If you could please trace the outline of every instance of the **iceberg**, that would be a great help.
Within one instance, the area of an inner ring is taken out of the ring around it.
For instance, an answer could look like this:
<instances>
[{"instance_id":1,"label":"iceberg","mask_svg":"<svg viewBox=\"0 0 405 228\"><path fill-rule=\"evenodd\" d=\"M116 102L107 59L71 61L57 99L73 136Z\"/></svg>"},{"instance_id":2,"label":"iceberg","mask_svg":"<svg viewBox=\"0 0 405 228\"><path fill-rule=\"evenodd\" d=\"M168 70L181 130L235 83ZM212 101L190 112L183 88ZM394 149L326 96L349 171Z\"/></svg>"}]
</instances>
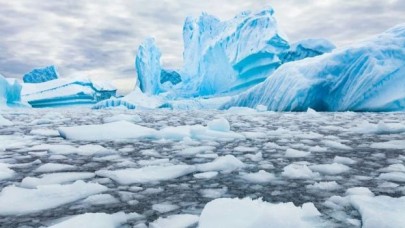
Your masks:
<instances>
[{"instance_id":1,"label":"iceberg","mask_svg":"<svg viewBox=\"0 0 405 228\"><path fill-rule=\"evenodd\" d=\"M22 88L20 84L16 79L7 78L3 77L0 73L0 107L5 106L20 106L22 105L21 100L21 90Z\"/></svg>"},{"instance_id":2,"label":"iceberg","mask_svg":"<svg viewBox=\"0 0 405 228\"><path fill-rule=\"evenodd\" d=\"M308 39L297 42L291 45L290 49L280 54L279 57L281 60L283 64L289 62L296 61L307 58L312 57L318 56L323 54L332 52L336 47L336 46L329 41L325 39Z\"/></svg>"},{"instance_id":3,"label":"iceberg","mask_svg":"<svg viewBox=\"0 0 405 228\"><path fill-rule=\"evenodd\" d=\"M55 66L50 66L43 68L35 69L28 73L23 76L23 79L24 83L40 83L52 80L58 79L59 77L59 75Z\"/></svg>"},{"instance_id":4,"label":"iceberg","mask_svg":"<svg viewBox=\"0 0 405 228\"><path fill-rule=\"evenodd\" d=\"M179 89L179 94L186 97L201 96L205 96L228 93L235 93L264 81L273 71L281 65L281 61L277 55L290 48L286 37L278 28L276 20L273 16L274 12L273 9L267 9L258 13L244 12L229 21L221 21L215 17L204 13L199 18L195 19L188 17L185 22L183 30L184 50L184 69L182 73L183 86Z\"/></svg>"},{"instance_id":5,"label":"iceberg","mask_svg":"<svg viewBox=\"0 0 405 228\"><path fill-rule=\"evenodd\" d=\"M222 107L227 108L234 106L255 107L262 104L272 111L305 111L309 108L319 111L405 111L405 23L389 30L384 33L370 39L348 47L337 49L330 53L284 64L278 69L263 83L235 97L232 101Z\"/></svg>"},{"instance_id":6,"label":"iceberg","mask_svg":"<svg viewBox=\"0 0 405 228\"><path fill-rule=\"evenodd\" d=\"M41 83L24 83L22 87L21 98L35 108L54 107L59 107L77 105L93 105L102 100L108 99L116 96L116 89L107 83L97 82L93 82L85 77L78 77L70 79L57 79Z\"/></svg>"},{"instance_id":7,"label":"iceberg","mask_svg":"<svg viewBox=\"0 0 405 228\"><path fill-rule=\"evenodd\" d=\"M160 87L161 67L160 63L161 53L157 47L154 38L148 38L139 46L138 51L135 62L137 72L138 76L139 87L141 91L149 95L155 95L160 93Z\"/></svg>"}]
</instances>

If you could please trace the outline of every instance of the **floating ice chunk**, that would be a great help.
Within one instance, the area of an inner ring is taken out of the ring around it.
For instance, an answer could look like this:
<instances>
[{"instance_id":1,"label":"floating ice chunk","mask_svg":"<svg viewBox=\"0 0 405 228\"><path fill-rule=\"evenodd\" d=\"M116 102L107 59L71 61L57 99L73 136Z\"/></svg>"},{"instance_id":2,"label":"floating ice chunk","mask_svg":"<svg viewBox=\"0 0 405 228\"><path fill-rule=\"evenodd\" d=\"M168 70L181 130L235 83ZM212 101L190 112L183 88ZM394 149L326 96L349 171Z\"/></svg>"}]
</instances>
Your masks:
<instances>
[{"instance_id":1,"label":"floating ice chunk","mask_svg":"<svg viewBox=\"0 0 405 228\"><path fill-rule=\"evenodd\" d=\"M394 198L387 196L379 196L375 197L369 196L351 196L350 199L351 205L359 211L361 215L362 227L366 228L377 227L405 227L405 197L398 198Z\"/></svg>"},{"instance_id":2,"label":"floating ice chunk","mask_svg":"<svg viewBox=\"0 0 405 228\"><path fill-rule=\"evenodd\" d=\"M344 157L336 156L333 161L335 162L333 163L337 163L347 165L352 165L357 163L358 162L350 158Z\"/></svg>"},{"instance_id":3,"label":"floating ice chunk","mask_svg":"<svg viewBox=\"0 0 405 228\"><path fill-rule=\"evenodd\" d=\"M327 148L322 147L318 146L316 146L311 148L310 147L310 152L316 152L314 153L319 152L327 152L328 151Z\"/></svg>"},{"instance_id":4,"label":"floating ice chunk","mask_svg":"<svg viewBox=\"0 0 405 228\"><path fill-rule=\"evenodd\" d=\"M174 127L167 127L159 131L138 125L125 121L120 121L99 125L87 125L71 127L62 127L58 129L61 136L66 139L89 141L131 139L157 139L178 140L182 140L186 138L201 140L221 140L244 139L243 135L230 131L227 132L223 131L212 130L206 127L200 125L188 126L189 125Z\"/></svg>"},{"instance_id":5,"label":"floating ice chunk","mask_svg":"<svg viewBox=\"0 0 405 228\"><path fill-rule=\"evenodd\" d=\"M41 178L31 177L27 177L23 179L21 183L21 187L32 188L34 188L41 185L62 184L75 181L78 180L83 180L92 178L96 175L94 173L86 172L68 172L66 173L60 173L44 174L39 177Z\"/></svg>"},{"instance_id":6,"label":"floating ice chunk","mask_svg":"<svg viewBox=\"0 0 405 228\"><path fill-rule=\"evenodd\" d=\"M341 150L351 150L352 148L339 142L335 141L327 140L323 140L322 143L326 146Z\"/></svg>"},{"instance_id":7,"label":"floating ice chunk","mask_svg":"<svg viewBox=\"0 0 405 228\"><path fill-rule=\"evenodd\" d=\"M49 129L35 129L30 132L31 135L47 136L56 137L54 136L59 136L59 132L55 130Z\"/></svg>"},{"instance_id":8,"label":"floating ice chunk","mask_svg":"<svg viewBox=\"0 0 405 228\"><path fill-rule=\"evenodd\" d=\"M336 190L341 188L341 187L337 182L333 181L329 182L321 182L315 183L311 185L309 185L305 186L309 189L319 190L332 191Z\"/></svg>"},{"instance_id":9,"label":"floating ice chunk","mask_svg":"<svg viewBox=\"0 0 405 228\"><path fill-rule=\"evenodd\" d=\"M104 140L127 139L150 138L157 138L158 132L153 129L137 125L131 123L126 121L121 121L117 122L109 123L101 125L87 125L71 127L62 127L58 129L61 136L66 139L76 140L93 141Z\"/></svg>"},{"instance_id":10,"label":"floating ice chunk","mask_svg":"<svg viewBox=\"0 0 405 228\"><path fill-rule=\"evenodd\" d=\"M194 174L193 176L198 179L210 179L215 177L219 174L218 173L217 171L213 171L209 172L206 172Z\"/></svg>"},{"instance_id":11,"label":"floating ice chunk","mask_svg":"<svg viewBox=\"0 0 405 228\"><path fill-rule=\"evenodd\" d=\"M5 118L1 115L0 116L0 126L10 126L14 125L13 122L12 122L9 120Z\"/></svg>"},{"instance_id":12,"label":"floating ice chunk","mask_svg":"<svg viewBox=\"0 0 405 228\"><path fill-rule=\"evenodd\" d=\"M35 172L45 173L46 172L56 172L61 171L74 170L78 167L76 167L72 165L65 164L53 163L47 163L40 166L36 169L35 168Z\"/></svg>"},{"instance_id":13,"label":"floating ice chunk","mask_svg":"<svg viewBox=\"0 0 405 228\"><path fill-rule=\"evenodd\" d=\"M384 180L398 182L405 182L405 172L390 172L388 173L384 173L380 174L379 178Z\"/></svg>"},{"instance_id":14,"label":"floating ice chunk","mask_svg":"<svg viewBox=\"0 0 405 228\"><path fill-rule=\"evenodd\" d=\"M105 147L98 145L87 144L87 145L80 146L78 149L77 154L85 156L91 156L96 154L99 155L107 154L109 152Z\"/></svg>"},{"instance_id":15,"label":"floating ice chunk","mask_svg":"<svg viewBox=\"0 0 405 228\"><path fill-rule=\"evenodd\" d=\"M292 179L311 179L315 178L319 176L319 173L314 172L313 173L311 169L309 169L307 165L301 164L291 164L283 168L282 176Z\"/></svg>"},{"instance_id":16,"label":"floating ice chunk","mask_svg":"<svg viewBox=\"0 0 405 228\"><path fill-rule=\"evenodd\" d=\"M130 115L126 114L120 114L116 115L104 118L103 121L105 123L117 122L122 121L126 121L130 122L137 123L142 121L142 118L138 115L134 114Z\"/></svg>"},{"instance_id":17,"label":"floating ice chunk","mask_svg":"<svg viewBox=\"0 0 405 228\"><path fill-rule=\"evenodd\" d=\"M259 149L255 147L237 146L239 147L235 147L234 150L234 151L241 152L255 152Z\"/></svg>"},{"instance_id":18,"label":"floating ice chunk","mask_svg":"<svg viewBox=\"0 0 405 228\"><path fill-rule=\"evenodd\" d=\"M209 163L201 164L196 165L197 170L200 171L204 172L211 171L219 171L225 173L230 173L236 170L238 170L245 167L245 164L238 159L232 155L227 155L225 156L219 157L213 161Z\"/></svg>"},{"instance_id":19,"label":"floating ice chunk","mask_svg":"<svg viewBox=\"0 0 405 228\"><path fill-rule=\"evenodd\" d=\"M227 119L223 118L219 118L221 119L216 119L209 122L207 124L208 129L215 131L229 132L230 130L230 124Z\"/></svg>"},{"instance_id":20,"label":"floating ice chunk","mask_svg":"<svg viewBox=\"0 0 405 228\"><path fill-rule=\"evenodd\" d=\"M11 169L9 168L7 164L0 163L0 181L12 178L15 174L15 172Z\"/></svg>"},{"instance_id":21,"label":"floating ice chunk","mask_svg":"<svg viewBox=\"0 0 405 228\"><path fill-rule=\"evenodd\" d=\"M313 171L321 173L327 175L337 175L346 172L348 172L350 169L351 168L345 165L336 163L331 163L333 164L329 164L313 165L308 167Z\"/></svg>"},{"instance_id":22,"label":"floating ice chunk","mask_svg":"<svg viewBox=\"0 0 405 228\"><path fill-rule=\"evenodd\" d=\"M224 188L208 189L202 189L200 192L203 197L207 198L211 198L213 199L222 197L228 191L227 187L222 187Z\"/></svg>"},{"instance_id":23,"label":"floating ice chunk","mask_svg":"<svg viewBox=\"0 0 405 228\"><path fill-rule=\"evenodd\" d=\"M400 123L386 123L382 121L381 120L378 124L374 124L367 122L369 121L365 121L355 127L350 129L349 131L351 131L355 133L372 134L396 134L400 133L405 132L405 125Z\"/></svg>"},{"instance_id":24,"label":"floating ice chunk","mask_svg":"<svg viewBox=\"0 0 405 228\"><path fill-rule=\"evenodd\" d=\"M39 186L35 189L28 189L12 186L5 187L0 194L0 205L8 205L0 207L0 215L4 216L17 215L22 215L41 211L54 208L86 197L106 191L108 188L99 184L91 183L86 183L82 181L76 181L75 183L67 185L51 185Z\"/></svg>"},{"instance_id":25,"label":"floating ice chunk","mask_svg":"<svg viewBox=\"0 0 405 228\"><path fill-rule=\"evenodd\" d=\"M240 176L242 179L252 183L259 183L257 184L264 183L268 183L275 180L276 178L274 174L266 172L267 171L261 170L256 173L244 173Z\"/></svg>"},{"instance_id":26,"label":"floating ice chunk","mask_svg":"<svg viewBox=\"0 0 405 228\"><path fill-rule=\"evenodd\" d=\"M176 210L180 207L179 206L172 204L168 202L166 202L164 203L156 204L152 205L152 209L160 213L165 213Z\"/></svg>"},{"instance_id":27,"label":"floating ice chunk","mask_svg":"<svg viewBox=\"0 0 405 228\"><path fill-rule=\"evenodd\" d=\"M263 160L263 157L262 152L259 152L255 154L246 154L245 157L253 161L258 162Z\"/></svg>"},{"instance_id":28,"label":"floating ice chunk","mask_svg":"<svg viewBox=\"0 0 405 228\"><path fill-rule=\"evenodd\" d=\"M306 157L310 155L311 153L309 152L301 151L290 148L286 150L285 157L290 158L295 158Z\"/></svg>"},{"instance_id":29,"label":"floating ice chunk","mask_svg":"<svg viewBox=\"0 0 405 228\"><path fill-rule=\"evenodd\" d=\"M127 214L123 212L119 212L114 214L98 213L87 213L80 215L78 215L66 220L55 225L51 226L51 228L69 228L76 227L97 228L114 228L119 227L124 224L128 222L128 220L132 220L141 218L142 216L136 213L131 213Z\"/></svg>"},{"instance_id":30,"label":"floating ice chunk","mask_svg":"<svg viewBox=\"0 0 405 228\"><path fill-rule=\"evenodd\" d=\"M405 165L401 164L393 164L389 166L380 170L382 172L405 172Z\"/></svg>"},{"instance_id":31,"label":"floating ice chunk","mask_svg":"<svg viewBox=\"0 0 405 228\"><path fill-rule=\"evenodd\" d=\"M117 170L112 171L108 170L101 170L96 172L97 176L107 177L119 183L124 185L128 185L138 183L147 183L154 182L165 181L177 178L191 173L196 171L195 166L185 165L171 165L167 166L151 166L139 168L137 169L133 168Z\"/></svg>"},{"instance_id":32,"label":"floating ice chunk","mask_svg":"<svg viewBox=\"0 0 405 228\"><path fill-rule=\"evenodd\" d=\"M391 140L391 141L375 143L373 143L369 146L372 148L379 149L405 149L405 140Z\"/></svg>"},{"instance_id":33,"label":"floating ice chunk","mask_svg":"<svg viewBox=\"0 0 405 228\"><path fill-rule=\"evenodd\" d=\"M93 205L103 205L120 203L120 201L111 195L109 194L96 194L98 195L93 195L88 197L82 201L81 202L81 203Z\"/></svg>"},{"instance_id":34,"label":"floating ice chunk","mask_svg":"<svg viewBox=\"0 0 405 228\"><path fill-rule=\"evenodd\" d=\"M355 195L368 196L373 197L374 195L375 194L368 189L369 188L363 187L352 187L354 188L350 188L346 190L346 195L352 196Z\"/></svg>"},{"instance_id":35,"label":"floating ice chunk","mask_svg":"<svg viewBox=\"0 0 405 228\"><path fill-rule=\"evenodd\" d=\"M246 199L217 199L210 202L205 206L200 217L199 224L199 228L224 227L240 228L255 227L284 227L288 228L303 227L316 227L322 224L319 211L316 208L312 203L307 203L298 208L292 203L287 203L273 204L264 202L260 199L254 200L248 198Z\"/></svg>"},{"instance_id":36,"label":"floating ice chunk","mask_svg":"<svg viewBox=\"0 0 405 228\"><path fill-rule=\"evenodd\" d=\"M182 150L182 151L176 153L183 156L192 156L209 151L213 151L215 148L216 147L208 146L201 146L197 147L190 147Z\"/></svg>"},{"instance_id":37,"label":"floating ice chunk","mask_svg":"<svg viewBox=\"0 0 405 228\"><path fill-rule=\"evenodd\" d=\"M200 216L188 214L180 214L178 215L173 215L169 216L166 218L159 218L148 226L151 228L186 228L191 227L197 224Z\"/></svg>"}]
</instances>

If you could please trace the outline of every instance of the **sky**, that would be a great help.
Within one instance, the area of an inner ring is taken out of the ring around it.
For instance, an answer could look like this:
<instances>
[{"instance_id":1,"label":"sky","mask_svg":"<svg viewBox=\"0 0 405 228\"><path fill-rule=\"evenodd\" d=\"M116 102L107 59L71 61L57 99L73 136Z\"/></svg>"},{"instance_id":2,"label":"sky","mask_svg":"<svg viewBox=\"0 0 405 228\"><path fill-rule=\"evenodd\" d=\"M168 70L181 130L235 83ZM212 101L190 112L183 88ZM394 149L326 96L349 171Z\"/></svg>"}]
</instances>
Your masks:
<instances>
[{"instance_id":1,"label":"sky","mask_svg":"<svg viewBox=\"0 0 405 228\"><path fill-rule=\"evenodd\" d=\"M123 92L131 90L135 84L136 75L134 61L138 46L146 37L154 37L163 54L162 63L164 67L176 69L182 67L182 54L183 50L182 29L185 17L190 16L198 17L203 11L225 20L230 19L240 12L248 10L257 11L272 6L276 12L275 16L280 27L292 42L307 38L327 38L338 46L343 46L382 32L400 23L405 23L405 0L399 0L242 0L74 0L43 0L39 1L25 0L0 0L0 74L9 77L20 78L34 68L56 64L62 78L78 74L86 75L95 80L108 80Z\"/></svg>"}]
</instances>

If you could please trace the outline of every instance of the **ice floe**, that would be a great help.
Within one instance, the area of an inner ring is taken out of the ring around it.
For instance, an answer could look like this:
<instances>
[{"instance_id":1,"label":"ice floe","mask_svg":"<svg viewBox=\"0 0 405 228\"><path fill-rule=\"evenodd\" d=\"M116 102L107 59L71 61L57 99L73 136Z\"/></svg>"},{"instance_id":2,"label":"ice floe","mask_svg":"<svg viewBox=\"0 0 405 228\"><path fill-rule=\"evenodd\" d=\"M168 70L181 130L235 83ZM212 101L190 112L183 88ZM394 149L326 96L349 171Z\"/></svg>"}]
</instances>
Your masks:
<instances>
[{"instance_id":1,"label":"ice floe","mask_svg":"<svg viewBox=\"0 0 405 228\"><path fill-rule=\"evenodd\" d=\"M312 203L307 203L299 207L296 206L292 203L285 203L273 204L265 202L260 199L254 200L248 198L242 199L217 199L210 202L204 207L199 220L199 228L224 227L242 228L251 227L304 227L314 227L322 224L319 211L317 209Z\"/></svg>"}]
</instances>

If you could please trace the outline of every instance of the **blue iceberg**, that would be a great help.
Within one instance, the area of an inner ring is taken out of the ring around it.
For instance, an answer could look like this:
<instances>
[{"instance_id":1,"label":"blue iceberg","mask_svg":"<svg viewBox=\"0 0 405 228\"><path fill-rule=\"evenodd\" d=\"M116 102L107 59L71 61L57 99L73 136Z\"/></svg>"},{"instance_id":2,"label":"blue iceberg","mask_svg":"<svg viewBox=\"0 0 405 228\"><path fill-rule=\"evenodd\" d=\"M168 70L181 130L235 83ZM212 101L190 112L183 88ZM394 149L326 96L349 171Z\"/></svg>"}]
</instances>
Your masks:
<instances>
[{"instance_id":1,"label":"blue iceberg","mask_svg":"<svg viewBox=\"0 0 405 228\"><path fill-rule=\"evenodd\" d=\"M307 58L312 57L318 56L323 54L332 52L336 47L336 46L329 41L325 39L306 39L293 44L291 46L289 49L279 55L279 57L281 60L283 64L289 62L296 61Z\"/></svg>"},{"instance_id":2,"label":"blue iceberg","mask_svg":"<svg viewBox=\"0 0 405 228\"><path fill-rule=\"evenodd\" d=\"M75 78L67 79L63 78L40 83L24 83L22 91L22 99L35 108L54 107L74 106L83 105L93 105L103 100L109 99L116 96L116 89L107 83L101 82L95 82L90 80L86 77L77 77Z\"/></svg>"},{"instance_id":3,"label":"blue iceberg","mask_svg":"<svg viewBox=\"0 0 405 228\"><path fill-rule=\"evenodd\" d=\"M28 73L23 76L23 79L24 83L39 83L46 82L52 80L58 79L59 77L59 75L55 66L50 66L43 68L35 69Z\"/></svg>"},{"instance_id":4,"label":"blue iceberg","mask_svg":"<svg viewBox=\"0 0 405 228\"><path fill-rule=\"evenodd\" d=\"M259 105L265 105L269 110L278 111L304 111L310 108L320 111L405 111L405 23L391 29L386 32L371 39L342 49L337 49L331 53L316 57L288 63L283 65L263 83L239 95L222 108L227 108L235 106L255 107Z\"/></svg>"},{"instance_id":5,"label":"blue iceberg","mask_svg":"<svg viewBox=\"0 0 405 228\"><path fill-rule=\"evenodd\" d=\"M187 97L206 96L235 93L242 91L263 81L276 69L281 65L281 61L277 55L290 48L286 37L278 28L276 20L273 16L274 12L273 9L267 9L255 14L250 12L244 12L229 21L221 21L215 17L207 14L202 14L198 19L187 18L185 22L183 31L184 47L184 68L181 75L183 82L178 92L180 97Z\"/></svg>"},{"instance_id":6,"label":"blue iceberg","mask_svg":"<svg viewBox=\"0 0 405 228\"><path fill-rule=\"evenodd\" d=\"M138 76L139 87L141 91L149 95L158 95L161 91L160 81L161 73L161 67L160 63L161 53L157 47L154 38L148 38L139 46L137 55L135 61L136 69Z\"/></svg>"},{"instance_id":7,"label":"blue iceberg","mask_svg":"<svg viewBox=\"0 0 405 228\"><path fill-rule=\"evenodd\" d=\"M0 76L0 107L5 106L20 106L22 105L21 100L21 86L16 79L6 78L1 75Z\"/></svg>"}]
</instances>

